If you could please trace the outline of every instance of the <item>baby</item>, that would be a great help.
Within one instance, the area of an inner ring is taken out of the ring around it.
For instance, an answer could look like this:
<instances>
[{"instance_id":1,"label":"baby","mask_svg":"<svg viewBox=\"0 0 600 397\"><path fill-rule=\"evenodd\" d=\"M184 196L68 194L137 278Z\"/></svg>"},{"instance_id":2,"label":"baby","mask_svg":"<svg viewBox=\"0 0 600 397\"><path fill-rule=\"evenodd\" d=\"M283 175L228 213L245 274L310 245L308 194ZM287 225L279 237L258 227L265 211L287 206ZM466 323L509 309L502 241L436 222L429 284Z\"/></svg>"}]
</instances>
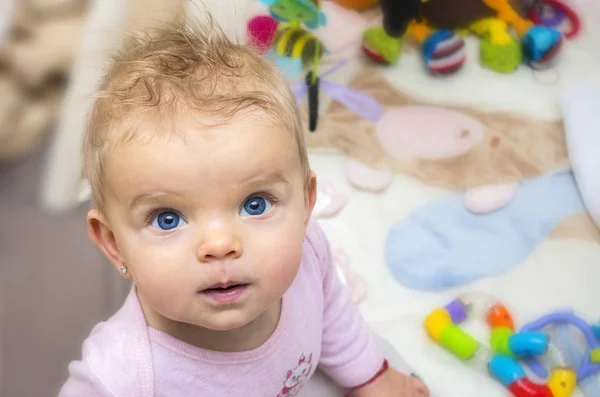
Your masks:
<instances>
[{"instance_id":1,"label":"baby","mask_svg":"<svg viewBox=\"0 0 600 397\"><path fill-rule=\"evenodd\" d=\"M309 167L299 112L285 80L268 62L248 48L232 43L212 21L201 26L160 29L143 39L131 39L108 70L92 110L84 144L85 168L96 206L88 215L89 236L124 277L134 282L124 306L112 318L97 325L83 345L83 359L69 365L70 376L60 393L61 397L243 396L292 397L302 393L319 394L309 390L317 367L352 397L427 396L429 391L419 379L390 367L374 335L368 328L336 275L325 235L310 216L316 199L316 177Z\"/></svg>"}]
</instances>

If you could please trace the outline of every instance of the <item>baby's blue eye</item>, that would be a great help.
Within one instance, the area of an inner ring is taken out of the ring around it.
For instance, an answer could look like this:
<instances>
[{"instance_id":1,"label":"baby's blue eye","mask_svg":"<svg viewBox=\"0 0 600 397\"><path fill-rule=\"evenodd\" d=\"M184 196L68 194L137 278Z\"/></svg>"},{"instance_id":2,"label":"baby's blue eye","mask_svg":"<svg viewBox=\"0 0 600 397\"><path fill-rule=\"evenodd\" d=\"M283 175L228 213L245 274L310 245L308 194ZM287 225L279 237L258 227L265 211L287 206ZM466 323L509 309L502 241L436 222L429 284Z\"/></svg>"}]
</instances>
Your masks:
<instances>
[{"instance_id":1,"label":"baby's blue eye","mask_svg":"<svg viewBox=\"0 0 600 397\"><path fill-rule=\"evenodd\" d=\"M177 213L170 211L166 211L159 214L153 219L152 223L152 227L160 230L167 231L171 230L177 227L185 225L185 221Z\"/></svg>"},{"instance_id":2,"label":"baby's blue eye","mask_svg":"<svg viewBox=\"0 0 600 397\"><path fill-rule=\"evenodd\" d=\"M270 209L272 204L266 199L262 197L252 197L247 199L242 206L240 213L243 216L257 216L261 215L266 212Z\"/></svg>"}]
</instances>

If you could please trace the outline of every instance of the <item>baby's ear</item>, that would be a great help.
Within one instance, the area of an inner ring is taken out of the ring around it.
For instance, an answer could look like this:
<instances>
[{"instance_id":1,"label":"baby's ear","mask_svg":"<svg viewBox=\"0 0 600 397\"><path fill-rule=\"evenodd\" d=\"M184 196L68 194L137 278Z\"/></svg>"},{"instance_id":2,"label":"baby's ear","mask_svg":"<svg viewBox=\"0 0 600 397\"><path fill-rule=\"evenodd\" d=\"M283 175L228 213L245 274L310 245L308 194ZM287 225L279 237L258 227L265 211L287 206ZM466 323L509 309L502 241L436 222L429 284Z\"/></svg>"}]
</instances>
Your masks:
<instances>
[{"instance_id":1,"label":"baby's ear","mask_svg":"<svg viewBox=\"0 0 600 397\"><path fill-rule=\"evenodd\" d=\"M122 257L113 232L106 216L96 209L93 209L88 212L87 221L89 235L91 239L112 263L119 272L126 278L130 278L130 273L121 271L122 268L127 265Z\"/></svg>"},{"instance_id":2,"label":"baby's ear","mask_svg":"<svg viewBox=\"0 0 600 397\"><path fill-rule=\"evenodd\" d=\"M317 181L316 174L311 171L308 182L306 184L304 202L305 200L305 216L304 220L305 228L307 227L309 222L316 202L317 196Z\"/></svg>"}]
</instances>

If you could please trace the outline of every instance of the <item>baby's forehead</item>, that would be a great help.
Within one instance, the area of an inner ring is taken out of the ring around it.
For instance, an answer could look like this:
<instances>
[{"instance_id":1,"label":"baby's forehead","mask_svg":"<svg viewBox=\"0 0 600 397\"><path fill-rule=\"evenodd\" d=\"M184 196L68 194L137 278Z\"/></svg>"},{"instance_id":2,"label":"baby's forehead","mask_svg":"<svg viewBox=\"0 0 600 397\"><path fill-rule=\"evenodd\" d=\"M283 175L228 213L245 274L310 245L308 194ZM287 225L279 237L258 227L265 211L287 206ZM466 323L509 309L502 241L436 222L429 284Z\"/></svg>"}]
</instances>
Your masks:
<instances>
[{"instance_id":1,"label":"baby's forehead","mask_svg":"<svg viewBox=\"0 0 600 397\"><path fill-rule=\"evenodd\" d=\"M234 140L237 136L253 135L259 138L268 139L271 145L285 145L297 143L296 134L290 124L285 122L285 116L272 115L261 109L249 109L233 114L219 114L190 110L174 112L164 112L158 109L152 111L143 110L126 115L113 123L107 136L107 144L108 152L115 150L125 144L144 144L152 142L169 142L175 140L187 141L190 137L199 136L207 139L218 138L220 134ZM262 143L257 139L256 144Z\"/></svg>"},{"instance_id":2,"label":"baby's forehead","mask_svg":"<svg viewBox=\"0 0 600 397\"><path fill-rule=\"evenodd\" d=\"M243 112L229 117L215 116L195 113L181 114L176 117L160 118L155 115L147 115L141 118L130 120L122 126L120 131L117 125L106 154L108 158L120 155L128 156L140 154L166 157L166 150L174 150L173 143L180 150L187 146L194 147L199 156L209 156L214 152L223 152L223 155L241 156L270 155L280 153L288 156L297 151L298 145L294 132L283 123L260 110Z\"/></svg>"},{"instance_id":3,"label":"baby's forehead","mask_svg":"<svg viewBox=\"0 0 600 397\"><path fill-rule=\"evenodd\" d=\"M193 124L181 129L178 134L164 133L140 132L138 136L113 148L107 155L105 173L106 181L114 198L123 203L129 202L131 197L141 192L163 191L180 192L182 197L208 197L222 191L234 192L247 181L264 181L266 175L277 175L288 182L301 179L303 168L292 134L266 119L247 117L231 122L214 125L208 128L199 127Z\"/></svg>"}]
</instances>

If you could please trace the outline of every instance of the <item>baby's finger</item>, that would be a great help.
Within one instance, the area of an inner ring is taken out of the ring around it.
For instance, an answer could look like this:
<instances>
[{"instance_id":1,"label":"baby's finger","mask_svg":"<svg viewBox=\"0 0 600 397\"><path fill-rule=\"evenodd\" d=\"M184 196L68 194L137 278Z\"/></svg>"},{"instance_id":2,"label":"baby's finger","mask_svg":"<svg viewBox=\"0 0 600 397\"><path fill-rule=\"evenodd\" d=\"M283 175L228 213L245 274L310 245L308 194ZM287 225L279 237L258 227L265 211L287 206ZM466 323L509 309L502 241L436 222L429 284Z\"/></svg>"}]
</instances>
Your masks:
<instances>
[{"instance_id":1,"label":"baby's finger","mask_svg":"<svg viewBox=\"0 0 600 397\"><path fill-rule=\"evenodd\" d=\"M427 387L424 382L423 383L420 379L415 377L413 380L413 383L416 390L418 396L427 397L429 397L429 391Z\"/></svg>"}]
</instances>

